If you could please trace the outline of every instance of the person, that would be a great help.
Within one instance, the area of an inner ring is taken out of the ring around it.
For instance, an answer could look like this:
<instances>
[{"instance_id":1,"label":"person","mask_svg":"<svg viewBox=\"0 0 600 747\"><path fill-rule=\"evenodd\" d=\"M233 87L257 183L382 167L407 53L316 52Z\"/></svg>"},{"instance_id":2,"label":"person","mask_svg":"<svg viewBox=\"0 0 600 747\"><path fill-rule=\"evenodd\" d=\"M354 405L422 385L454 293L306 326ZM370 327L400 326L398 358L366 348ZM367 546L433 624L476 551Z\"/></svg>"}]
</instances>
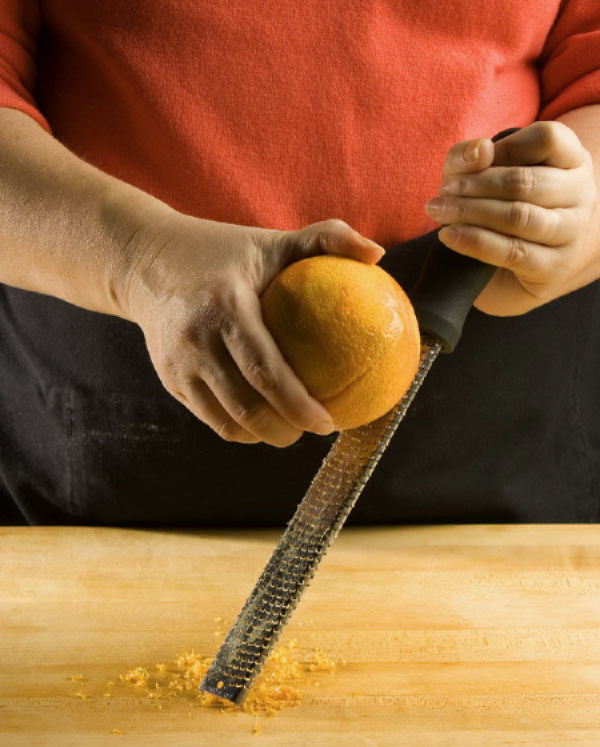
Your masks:
<instances>
[{"instance_id":1,"label":"person","mask_svg":"<svg viewBox=\"0 0 600 747\"><path fill-rule=\"evenodd\" d=\"M271 279L289 263L324 251L382 265L409 289L424 259L413 239L437 227L448 247L499 267L475 304L456 352L437 361L350 517L356 523L597 521L600 516L600 295L600 221L596 192L600 171L600 9L596 0L400 2L256 3L233 0L229 3L65 0L0 0L0 501L3 522L41 524L280 525L289 519L335 437L326 408L308 395L261 322L259 298ZM520 130L495 144L490 136L510 126Z\"/></svg>"}]
</instances>

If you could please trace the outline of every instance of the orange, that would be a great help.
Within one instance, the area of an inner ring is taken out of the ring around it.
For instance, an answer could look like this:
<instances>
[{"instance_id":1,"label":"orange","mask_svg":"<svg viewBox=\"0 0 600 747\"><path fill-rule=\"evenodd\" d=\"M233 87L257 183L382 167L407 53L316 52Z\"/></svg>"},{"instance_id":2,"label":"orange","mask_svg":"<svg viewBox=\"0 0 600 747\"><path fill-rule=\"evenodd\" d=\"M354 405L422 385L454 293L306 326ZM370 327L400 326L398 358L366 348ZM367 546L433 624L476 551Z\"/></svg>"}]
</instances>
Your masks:
<instances>
[{"instance_id":1,"label":"orange","mask_svg":"<svg viewBox=\"0 0 600 747\"><path fill-rule=\"evenodd\" d=\"M408 298L396 281L379 266L333 255L319 255L288 265L270 284L261 300L264 321L286 360L311 394L328 410L338 431L353 428L370 422L389 411L402 397L410 386L418 367L420 352L420 335L414 311Z\"/></svg>"}]
</instances>

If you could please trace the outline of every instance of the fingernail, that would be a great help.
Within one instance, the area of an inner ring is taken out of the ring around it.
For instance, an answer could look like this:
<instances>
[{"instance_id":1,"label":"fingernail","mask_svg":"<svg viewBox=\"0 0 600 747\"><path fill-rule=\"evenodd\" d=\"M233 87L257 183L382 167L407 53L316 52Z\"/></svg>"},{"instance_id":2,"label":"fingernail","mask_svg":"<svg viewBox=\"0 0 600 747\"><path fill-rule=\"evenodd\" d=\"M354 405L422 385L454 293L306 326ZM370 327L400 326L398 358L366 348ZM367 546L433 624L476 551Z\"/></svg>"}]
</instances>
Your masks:
<instances>
[{"instance_id":1,"label":"fingernail","mask_svg":"<svg viewBox=\"0 0 600 747\"><path fill-rule=\"evenodd\" d=\"M385 249L377 243L365 237L361 237L362 241L365 245L377 250L383 256L384 252L385 254Z\"/></svg>"},{"instance_id":2,"label":"fingernail","mask_svg":"<svg viewBox=\"0 0 600 747\"><path fill-rule=\"evenodd\" d=\"M330 420L325 420L318 423L312 427L312 431L319 434L324 435L328 435L332 433L335 429L334 423Z\"/></svg>"},{"instance_id":3,"label":"fingernail","mask_svg":"<svg viewBox=\"0 0 600 747\"><path fill-rule=\"evenodd\" d=\"M425 207L426 212L431 215L437 215L441 213L443 209L444 203L444 199L437 197L430 199L426 204Z\"/></svg>"},{"instance_id":4,"label":"fingernail","mask_svg":"<svg viewBox=\"0 0 600 747\"><path fill-rule=\"evenodd\" d=\"M449 243L454 243L458 236L458 230L451 226L446 226L439 232L439 236L440 240L445 241Z\"/></svg>"},{"instance_id":5,"label":"fingernail","mask_svg":"<svg viewBox=\"0 0 600 747\"><path fill-rule=\"evenodd\" d=\"M471 143L465 150L463 156L466 161L471 162L476 161L479 156L479 151L481 143L481 140L476 140Z\"/></svg>"}]
</instances>

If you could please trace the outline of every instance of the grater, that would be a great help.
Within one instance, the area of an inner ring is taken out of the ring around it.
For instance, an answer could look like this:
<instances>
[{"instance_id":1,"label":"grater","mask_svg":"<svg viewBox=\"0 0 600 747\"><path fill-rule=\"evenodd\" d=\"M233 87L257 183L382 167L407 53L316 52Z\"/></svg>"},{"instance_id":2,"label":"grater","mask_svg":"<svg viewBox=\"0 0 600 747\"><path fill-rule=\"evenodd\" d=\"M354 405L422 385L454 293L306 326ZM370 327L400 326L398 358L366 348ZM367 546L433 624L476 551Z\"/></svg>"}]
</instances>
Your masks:
<instances>
[{"instance_id":1,"label":"grater","mask_svg":"<svg viewBox=\"0 0 600 747\"><path fill-rule=\"evenodd\" d=\"M341 432L334 443L292 518L227 637L223 642L199 689L241 705L326 552L337 536L439 353L453 351L460 338L464 322L473 302L490 279L496 268L451 251L438 240L437 230L412 241L422 244L428 251L420 276L410 294L421 332L421 352L419 368L409 389L400 402L385 415L367 425ZM516 131L516 127L496 134L494 142Z\"/></svg>"}]
</instances>

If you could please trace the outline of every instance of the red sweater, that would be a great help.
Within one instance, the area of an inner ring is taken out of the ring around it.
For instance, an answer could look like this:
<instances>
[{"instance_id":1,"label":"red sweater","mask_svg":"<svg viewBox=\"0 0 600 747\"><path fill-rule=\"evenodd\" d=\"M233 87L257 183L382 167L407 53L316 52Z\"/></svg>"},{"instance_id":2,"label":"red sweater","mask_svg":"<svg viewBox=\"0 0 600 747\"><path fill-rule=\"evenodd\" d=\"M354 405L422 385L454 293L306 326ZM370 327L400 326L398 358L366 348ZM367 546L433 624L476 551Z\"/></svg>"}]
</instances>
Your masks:
<instances>
[{"instance_id":1,"label":"red sweater","mask_svg":"<svg viewBox=\"0 0 600 747\"><path fill-rule=\"evenodd\" d=\"M561 115L564 111L600 101L600 0L488 0L484 4L466 0L309 0L300 4L278 0L212 2L189 0L0 0L0 104L27 112L76 153L106 171L140 187L186 213L221 221L289 229L331 217L341 218L386 246L431 229L434 225L423 211L423 203L437 191L446 150L455 142Z\"/></svg>"}]
</instances>

